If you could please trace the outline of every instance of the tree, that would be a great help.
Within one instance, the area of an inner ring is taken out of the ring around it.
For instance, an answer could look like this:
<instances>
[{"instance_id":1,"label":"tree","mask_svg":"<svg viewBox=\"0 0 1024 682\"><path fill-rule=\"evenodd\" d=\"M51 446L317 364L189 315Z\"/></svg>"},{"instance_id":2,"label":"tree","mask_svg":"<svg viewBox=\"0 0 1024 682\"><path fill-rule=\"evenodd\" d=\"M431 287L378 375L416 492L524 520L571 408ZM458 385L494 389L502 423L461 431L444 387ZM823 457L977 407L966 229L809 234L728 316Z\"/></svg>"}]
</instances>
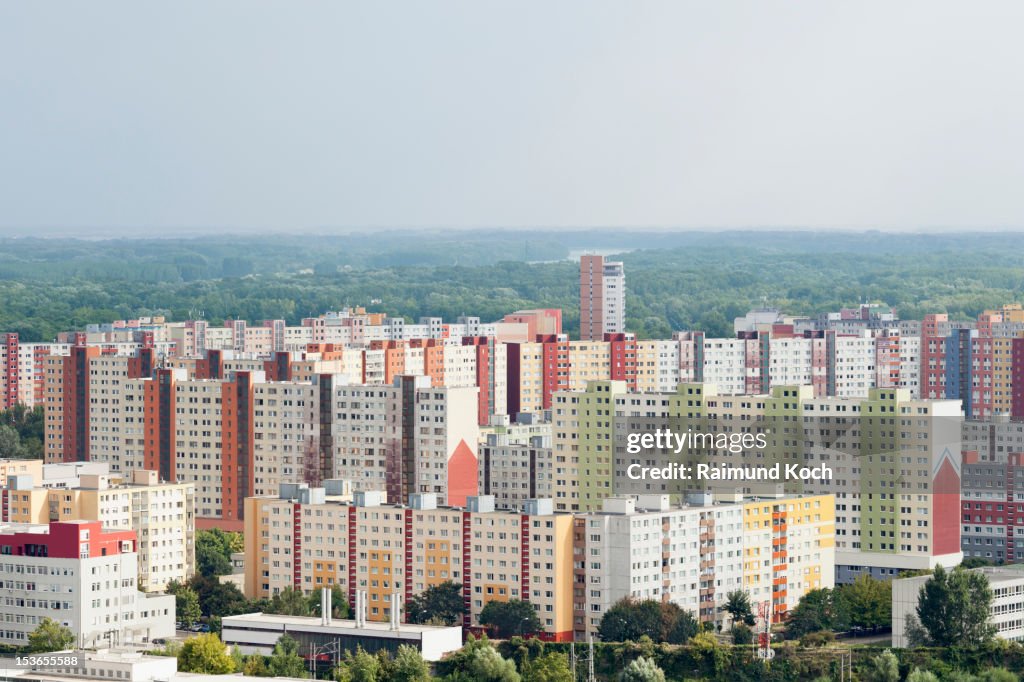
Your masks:
<instances>
[{"instance_id":1,"label":"tree","mask_svg":"<svg viewBox=\"0 0 1024 682\"><path fill-rule=\"evenodd\" d=\"M266 608L267 613L280 615L303 616L310 616L310 602L301 590L291 587L286 587L272 597L269 604Z\"/></svg>"},{"instance_id":2,"label":"tree","mask_svg":"<svg viewBox=\"0 0 1024 682\"><path fill-rule=\"evenodd\" d=\"M801 597L796 607L788 614L786 622L786 636L790 639L798 639L811 632L836 629L840 619L835 603L833 591L827 588L808 591Z\"/></svg>"},{"instance_id":3,"label":"tree","mask_svg":"<svg viewBox=\"0 0 1024 682\"><path fill-rule=\"evenodd\" d=\"M344 592L340 586L336 584L331 587L332 618L341 619L345 619L350 617L350 606ZM320 590L315 590L308 596L309 606L309 614L315 616L320 616L321 607L320 594Z\"/></svg>"},{"instance_id":4,"label":"tree","mask_svg":"<svg viewBox=\"0 0 1024 682\"><path fill-rule=\"evenodd\" d=\"M800 645L806 648L822 647L830 645L835 642L835 635L832 631L826 630L821 630L808 633L800 638Z\"/></svg>"},{"instance_id":5,"label":"tree","mask_svg":"<svg viewBox=\"0 0 1024 682\"><path fill-rule=\"evenodd\" d=\"M630 663L623 671L620 676L621 682L665 682L666 678L664 672L658 667L653 659L645 658L641 656Z\"/></svg>"},{"instance_id":6,"label":"tree","mask_svg":"<svg viewBox=\"0 0 1024 682\"><path fill-rule=\"evenodd\" d=\"M992 560L981 557L965 557L961 562L960 566L966 569L975 568L994 565L993 564Z\"/></svg>"},{"instance_id":7,"label":"tree","mask_svg":"<svg viewBox=\"0 0 1024 682\"><path fill-rule=\"evenodd\" d=\"M979 678L972 674L959 669L954 669L942 677L943 682L979 682ZM1013 679L1008 682L1017 682L1016 678Z\"/></svg>"},{"instance_id":8,"label":"tree","mask_svg":"<svg viewBox=\"0 0 1024 682\"><path fill-rule=\"evenodd\" d=\"M989 622L990 610L993 595L987 579L983 573L958 567L948 572L941 565L936 567L933 574L921 588L916 611L917 619L926 632L929 645L943 647L978 647L994 637L995 629Z\"/></svg>"},{"instance_id":9,"label":"tree","mask_svg":"<svg viewBox=\"0 0 1024 682\"><path fill-rule=\"evenodd\" d=\"M715 635L708 631L704 631L693 637L690 641L691 649L695 657L702 662L704 667L716 676L721 674L729 660L729 650L719 642Z\"/></svg>"},{"instance_id":10,"label":"tree","mask_svg":"<svg viewBox=\"0 0 1024 682\"><path fill-rule=\"evenodd\" d=\"M24 453L21 443L20 436L16 429L8 425L4 424L0 426L0 458L18 459L23 457Z\"/></svg>"},{"instance_id":11,"label":"tree","mask_svg":"<svg viewBox=\"0 0 1024 682\"><path fill-rule=\"evenodd\" d=\"M939 682L938 677L933 673L927 670L923 670L915 667L908 675L905 682Z\"/></svg>"},{"instance_id":12,"label":"tree","mask_svg":"<svg viewBox=\"0 0 1024 682\"><path fill-rule=\"evenodd\" d=\"M742 645L751 644L753 641L753 632L751 628L743 623L740 623L733 626L730 631L734 645Z\"/></svg>"},{"instance_id":13,"label":"tree","mask_svg":"<svg viewBox=\"0 0 1024 682\"><path fill-rule=\"evenodd\" d=\"M454 682L522 682L513 662L504 658L494 648L486 636L478 638L470 635L462 648L435 664L435 676Z\"/></svg>"},{"instance_id":14,"label":"tree","mask_svg":"<svg viewBox=\"0 0 1024 682\"><path fill-rule=\"evenodd\" d=\"M839 608L849 625L869 628L889 626L891 622L891 603L892 595L891 582L878 580L866 573L861 573L853 583L837 588L836 593Z\"/></svg>"},{"instance_id":15,"label":"tree","mask_svg":"<svg viewBox=\"0 0 1024 682\"><path fill-rule=\"evenodd\" d=\"M496 649L489 647L476 650L469 658L466 663L463 679L472 680L476 682L520 682L521 678L513 662L503 658Z\"/></svg>"},{"instance_id":16,"label":"tree","mask_svg":"<svg viewBox=\"0 0 1024 682\"><path fill-rule=\"evenodd\" d=\"M14 449L14 454L27 459L39 459L43 457L44 417L43 409L40 405L31 409L20 403L16 403L9 409L0 411L0 423L13 429L18 437L18 447ZM2 436L0 441L10 440L10 436ZM0 445L0 453L4 453L6 446Z\"/></svg>"},{"instance_id":17,"label":"tree","mask_svg":"<svg viewBox=\"0 0 1024 682\"><path fill-rule=\"evenodd\" d=\"M526 662L522 667L522 682L574 682L567 654L556 652L550 652L542 656Z\"/></svg>"},{"instance_id":18,"label":"tree","mask_svg":"<svg viewBox=\"0 0 1024 682\"><path fill-rule=\"evenodd\" d=\"M898 658L888 649L876 656L870 659L865 676L867 682L899 682L900 678Z\"/></svg>"},{"instance_id":19,"label":"tree","mask_svg":"<svg viewBox=\"0 0 1024 682\"><path fill-rule=\"evenodd\" d=\"M298 651L298 642L288 634L284 634L276 642L271 654L267 668L272 676L285 677L306 677L305 663Z\"/></svg>"},{"instance_id":20,"label":"tree","mask_svg":"<svg viewBox=\"0 0 1024 682\"><path fill-rule=\"evenodd\" d=\"M211 674L227 674L235 672L235 662L227 648L215 634L209 633L195 636L186 640L178 656L178 671Z\"/></svg>"},{"instance_id":21,"label":"tree","mask_svg":"<svg viewBox=\"0 0 1024 682\"><path fill-rule=\"evenodd\" d=\"M435 618L447 625L457 625L461 623L465 609L461 585L454 582L450 581L431 586L409 599L406 605L407 620L412 623L425 623L430 619Z\"/></svg>"},{"instance_id":22,"label":"tree","mask_svg":"<svg viewBox=\"0 0 1024 682\"><path fill-rule=\"evenodd\" d=\"M741 590L735 590L728 593L726 603L720 608L725 612L729 613L732 623L741 622L748 626L754 626L755 620L752 611L749 595L745 592Z\"/></svg>"},{"instance_id":23,"label":"tree","mask_svg":"<svg viewBox=\"0 0 1024 682\"><path fill-rule=\"evenodd\" d=\"M655 642L664 643L684 644L699 631L699 624L690 612L685 611L674 603L654 600L643 600L639 601L629 598L624 598L615 604L604 613L598 628L598 634L603 641L637 641L646 636Z\"/></svg>"},{"instance_id":24,"label":"tree","mask_svg":"<svg viewBox=\"0 0 1024 682\"><path fill-rule=\"evenodd\" d=\"M183 627L187 629L196 623L202 615L198 594L190 588L183 587L177 589L174 593L176 600L176 620L182 623Z\"/></svg>"},{"instance_id":25,"label":"tree","mask_svg":"<svg viewBox=\"0 0 1024 682\"><path fill-rule=\"evenodd\" d=\"M601 622L597 628L597 633L601 640L607 642L619 642L636 641L645 635L653 639L657 639L662 631L662 617L657 603L652 599L640 602L628 597L615 602L601 617Z\"/></svg>"},{"instance_id":26,"label":"tree","mask_svg":"<svg viewBox=\"0 0 1024 682\"><path fill-rule=\"evenodd\" d=\"M493 601L487 602L480 613L479 620L481 625L493 627L498 637L507 638L518 635L520 636L537 632L542 630L543 626L533 605L525 601L515 599L507 602Z\"/></svg>"},{"instance_id":27,"label":"tree","mask_svg":"<svg viewBox=\"0 0 1024 682\"><path fill-rule=\"evenodd\" d=\"M241 535L237 533L226 532L217 528L207 530L196 531L195 549L197 572L201 575L209 577L217 577L232 573L231 553L245 549L240 544Z\"/></svg>"},{"instance_id":28,"label":"tree","mask_svg":"<svg viewBox=\"0 0 1024 682\"><path fill-rule=\"evenodd\" d=\"M599 624L598 633L603 642L637 641L645 635L656 641L663 641L662 630L661 603L654 600L637 601L629 598L623 598L605 612Z\"/></svg>"},{"instance_id":29,"label":"tree","mask_svg":"<svg viewBox=\"0 0 1024 682\"><path fill-rule=\"evenodd\" d=\"M28 648L30 652L34 653L60 651L72 648L76 642L76 637L71 629L48 617L44 617L36 628L28 635Z\"/></svg>"},{"instance_id":30,"label":"tree","mask_svg":"<svg viewBox=\"0 0 1024 682\"><path fill-rule=\"evenodd\" d=\"M430 666L423 658L420 652L416 647L402 644L398 648L393 661L391 678L388 682L428 682L430 678Z\"/></svg>"},{"instance_id":31,"label":"tree","mask_svg":"<svg viewBox=\"0 0 1024 682\"><path fill-rule=\"evenodd\" d=\"M201 610L204 617L234 615L248 611L249 604L244 596L233 583L223 583L215 577L209 577L197 574L189 581L188 586L198 594Z\"/></svg>"},{"instance_id":32,"label":"tree","mask_svg":"<svg viewBox=\"0 0 1024 682\"><path fill-rule=\"evenodd\" d=\"M358 646L355 654L348 652L345 659L333 672L334 678L339 682L384 682L381 663L377 657L368 653Z\"/></svg>"},{"instance_id":33,"label":"tree","mask_svg":"<svg viewBox=\"0 0 1024 682\"><path fill-rule=\"evenodd\" d=\"M245 657L241 671L244 676L255 677L268 677L271 675L267 667L265 656L258 654L253 654Z\"/></svg>"},{"instance_id":34,"label":"tree","mask_svg":"<svg viewBox=\"0 0 1024 682\"><path fill-rule=\"evenodd\" d=\"M700 629L700 624L690 611L685 611L671 603L662 604L663 614L663 623L667 628L664 641L673 644L685 644L693 637L697 635ZM670 618L670 622L665 622L666 617Z\"/></svg>"}]
</instances>

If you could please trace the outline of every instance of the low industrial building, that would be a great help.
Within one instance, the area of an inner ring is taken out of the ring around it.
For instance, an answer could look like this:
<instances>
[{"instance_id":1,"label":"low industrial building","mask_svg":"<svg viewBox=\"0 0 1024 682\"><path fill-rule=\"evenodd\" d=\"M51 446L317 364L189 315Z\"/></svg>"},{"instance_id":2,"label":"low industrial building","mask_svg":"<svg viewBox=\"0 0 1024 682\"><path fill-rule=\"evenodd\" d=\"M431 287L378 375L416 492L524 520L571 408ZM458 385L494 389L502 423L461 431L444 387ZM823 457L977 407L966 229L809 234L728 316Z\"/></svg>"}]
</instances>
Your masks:
<instances>
[{"instance_id":1,"label":"low industrial building","mask_svg":"<svg viewBox=\"0 0 1024 682\"><path fill-rule=\"evenodd\" d=\"M1016 564L1003 566L982 567L969 570L985 575L994 594L990 610L990 623L996 627L996 638L1018 641L1024 640L1024 565ZM892 646L902 648L910 645L906 632L906 619L908 614L916 614L920 590L931 577L927 575L893 580L892 585Z\"/></svg>"},{"instance_id":2,"label":"low industrial building","mask_svg":"<svg viewBox=\"0 0 1024 682\"><path fill-rule=\"evenodd\" d=\"M359 647L371 654L383 649L394 654L402 644L416 647L426 661L438 661L446 654L462 647L462 629L457 627L403 624L394 619L390 622L367 621L364 617L353 620L254 613L223 617L221 637L225 644L238 647L243 655L257 653L270 656L275 644L283 634L287 634L298 641L300 655L307 659L314 658L320 663L335 663L348 651L354 651Z\"/></svg>"}]
</instances>

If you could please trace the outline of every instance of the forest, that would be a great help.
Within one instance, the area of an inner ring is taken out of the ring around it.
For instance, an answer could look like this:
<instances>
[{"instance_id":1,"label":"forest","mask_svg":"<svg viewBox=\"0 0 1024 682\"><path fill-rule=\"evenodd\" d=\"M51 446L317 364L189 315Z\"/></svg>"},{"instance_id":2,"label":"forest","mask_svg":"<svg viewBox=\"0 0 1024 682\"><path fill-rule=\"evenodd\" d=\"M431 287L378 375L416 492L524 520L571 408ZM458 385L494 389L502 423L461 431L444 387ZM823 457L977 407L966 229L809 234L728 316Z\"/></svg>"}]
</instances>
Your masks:
<instances>
[{"instance_id":1,"label":"forest","mask_svg":"<svg viewBox=\"0 0 1024 682\"><path fill-rule=\"evenodd\" d=\"M163 314L174 320L200 316L216 324L229 317L254 321L282 318L295 325L304 317L357 304L412 320L427 314L452 319L464 314L490 321L521 307L562 307L565 330L572 335L578 327L578 270L570 255L587 249L615 255L625 263L627 282L627 327L642 338L665 337L675 330L702 329L713 335L731 335L731 319L765 303L793 314L810 314L871 301L894 306L903 319L916 319L929 312L947 312L954 319L967 319L985 309L1020 300L1024 282L1023 235L1007 233L948 234L796 232L544 231L484 230L469 232L383 232L336 235L228 235L179 239L0 239L0 330L19 332L25 341L50 340L60 331L138 315Z\"/></svg>"}]
</instances>

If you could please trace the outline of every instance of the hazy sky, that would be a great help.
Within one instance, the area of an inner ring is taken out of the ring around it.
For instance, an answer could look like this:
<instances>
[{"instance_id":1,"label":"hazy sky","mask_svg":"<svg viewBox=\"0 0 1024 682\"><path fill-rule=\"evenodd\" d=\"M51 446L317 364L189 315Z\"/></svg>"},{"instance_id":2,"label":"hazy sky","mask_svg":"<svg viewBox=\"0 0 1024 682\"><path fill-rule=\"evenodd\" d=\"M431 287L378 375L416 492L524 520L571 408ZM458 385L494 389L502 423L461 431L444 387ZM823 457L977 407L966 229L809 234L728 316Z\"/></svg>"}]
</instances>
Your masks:
<instances>
[{"instance_id":1,"label":"hazy sky","mask_svg":"<svg viewBox=\"0 0 1024 682\"><path fill-rule=\"evenodd\" d=\"M300 229L377 226L667 226L1024 227L1024 2L673 1L410 2L95 2L7 2L0 4L0 226L66 228L75 226Z\"/></svg>"}]
</instances>

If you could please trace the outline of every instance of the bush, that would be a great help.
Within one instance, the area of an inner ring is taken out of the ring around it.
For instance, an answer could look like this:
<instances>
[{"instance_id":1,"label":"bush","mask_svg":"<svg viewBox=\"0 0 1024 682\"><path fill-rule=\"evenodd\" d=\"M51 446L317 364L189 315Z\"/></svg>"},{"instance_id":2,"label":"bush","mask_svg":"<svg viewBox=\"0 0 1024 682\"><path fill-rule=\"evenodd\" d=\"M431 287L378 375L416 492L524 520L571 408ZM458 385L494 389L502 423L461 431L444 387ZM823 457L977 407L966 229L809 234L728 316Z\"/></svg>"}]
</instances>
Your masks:
<instances>
[{"instance_id":1,"label":"bush","mask_svg":"<svg viewBox=\"0 0 1024 682\"><path fill-rule=\"evenodd\" d=\"M754 639L754 634L751 628L742 623L733 626L730 631L732 638L733 644L738 645L748 645L752 643Z\"/></svg>"},{"instance_id":2,"label":"bush","mask_svg":"<svg viewBox=\"0 0 1024 682\"><path fill-rule=\"evenodd\" d=\"M800 640L800 645L808 648L821 647L835 643L835 635L830 631L818 631L805 634Z\"/></svg>"}]
</instances>

